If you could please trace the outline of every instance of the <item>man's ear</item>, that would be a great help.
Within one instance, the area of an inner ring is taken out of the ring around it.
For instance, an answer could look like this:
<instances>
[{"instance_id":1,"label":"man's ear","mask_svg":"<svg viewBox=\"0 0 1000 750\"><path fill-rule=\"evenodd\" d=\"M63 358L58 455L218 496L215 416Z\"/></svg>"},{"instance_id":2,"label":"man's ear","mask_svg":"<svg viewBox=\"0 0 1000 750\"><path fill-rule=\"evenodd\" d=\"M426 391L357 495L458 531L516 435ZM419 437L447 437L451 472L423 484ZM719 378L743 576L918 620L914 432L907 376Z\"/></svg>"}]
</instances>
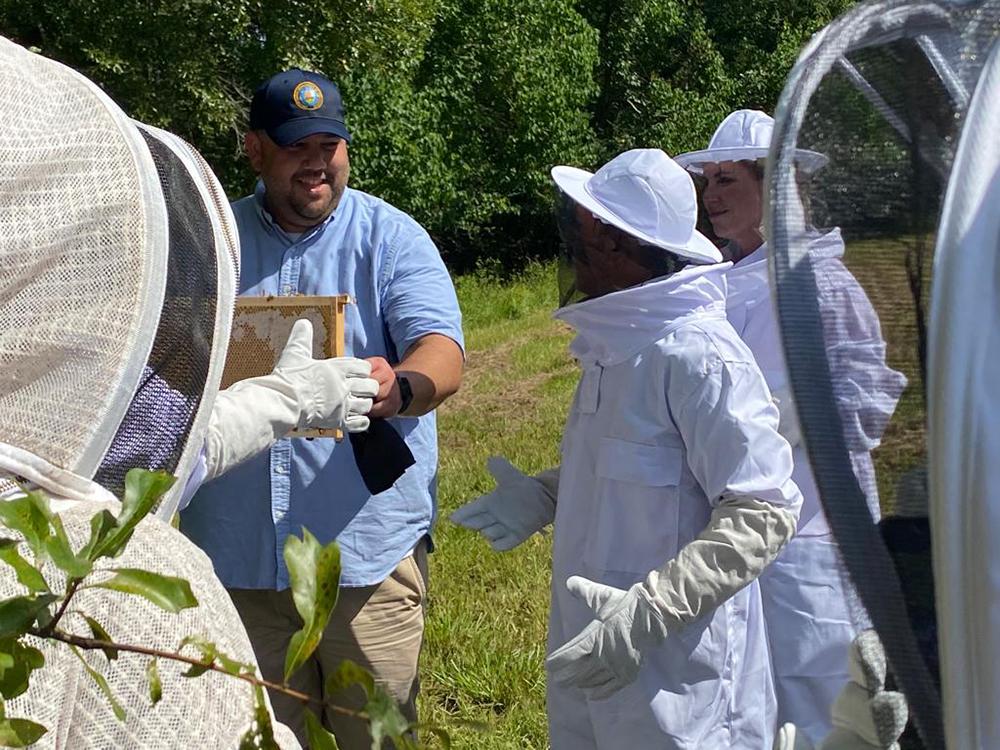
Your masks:
<instances>
[{"instance_id":1,"label":"man's ear","mask_svg":"<svg viewBox=\"0 0 1000 750\"><path fill-rule=\"evenodd\" d=\"M262 140L259 134L253 131L248 131L244 137L244 150L255 173L260 174L262 170L262 163L263 159L262 148Z\"/></svg>"}]
</instances>

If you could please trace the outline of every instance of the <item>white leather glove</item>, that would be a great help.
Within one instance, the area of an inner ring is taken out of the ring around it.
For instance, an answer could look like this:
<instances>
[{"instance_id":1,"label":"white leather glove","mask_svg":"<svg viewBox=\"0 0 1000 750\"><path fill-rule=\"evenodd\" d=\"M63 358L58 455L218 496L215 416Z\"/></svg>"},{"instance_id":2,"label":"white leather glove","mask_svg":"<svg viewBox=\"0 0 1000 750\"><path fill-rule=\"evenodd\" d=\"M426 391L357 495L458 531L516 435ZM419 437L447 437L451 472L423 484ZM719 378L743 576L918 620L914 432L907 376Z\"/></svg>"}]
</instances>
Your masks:
<instances>
[{"instance_id":1,"label":"white leather glove","mask_svg":"<svg viewBox=\"0 0 1000 750\"><path fill-rule=\"evenodd\" d=\"M604 699L636 679L640 666L642 649L656 646L668 636L668 630L659 608L643 582L633 585L628 591L594 582L580 576L571 576L566 583L567 589L594 611L596 618L584 630L547 658L547 666L553 679L584 689L591 700Z\"/></svg>"},{"instance_id":2,"label":"white leather glove","mask_svg":"<svg viewBox=\"0 0 1000 750\"><path fill-rule=\"evenodd\" d=\"M820 745L820 750L899 750L899 739L905 729L908 718L908 707L903 693L885 690L886 659L883 647L875 631L867 630L858 635L851 645L848 662L850 679L835 701L832 710L833 729Z\"/></svg>"},{"instance_id":3,"label":"white leather glove","mask_svg":"<svg viewBox=\"0 0 1000 750\"><path fill-rule=\"evenodd\" d=\"M591 607L596 618L579 634L549 656L546 663L551 678L561 683L582 688L592 700L607 697L636 679L643 651L662 642L670 632L676 632L724 602L757 577L793 536L797 523L797 513L751 497L732 498L714 509L708 526L693 540L683 547L675 558L626 591L574 576L567 581L567 588Z\"/></svg>"},{"instance_id":4,"label":"white leather glove","mask_svg":"<svg viewBox=\"0 0 1000 750\"><path fill-rule=\"evenodd\" d=\"M802 732L793 723L786 723L778 730L772 750L815 750L814 746L806 735Z\"/></svg>"},{"instance_id":5,"label":"white leather glove","mask_svg":"<svg viewBox=\"0 0 1000 750\"><path fill-rule=\"evenodd\" d=\"M793 449L802 441L801 429L790 387L784 387L773 392L772 399L779 411L779 424L778 431Z\"/></svg>"},{"instance_id":6,"label":"white leather glove","mask_svg":"<svg viewBox=\"0 0 1000 750\"><path fill-rule=\"evenodd\" d=\"M884 690L886 660L883 647L874 629L859 634L851 645L848 657L850 680L840 693L832 708L833 729L820 745L820 750L899 750L899 739L905 729L908 718L908 707L902 693ZM813 746L795 726L789 723L780 728L774 744L774 750L814 750Z\"/></svg>"},{"instance_id":7,"label":"white leather glove","mask_svg":"<svg viewBox=\"0 0 1000 750\"><path fill-rule=\"evenodd\" d=\"M488 459L487 468L496 480L497 485L495 490L462 506L450 515L450 520L459 525L479 532L488 540L495 551L508 551L518 546L534 533L553 522L558 491L558 469L551 469L532 478L522 473L504 458L495 456Z\"/></svg>"},{"instance_id":8,"label":"white leather glove","mask_svg":"<svg viewBox=\"0 0 1000 750\"><path fill-rule=\"evenodd\" d=\"M206 481L223 473L239 463L268 448L295 428L328 428L354 432L366 430L369 424L367 414L378 391L378 383L369 377L371 364L353 356L316 360L312 356L313 329L309 320L301 319L295 322L275 369L271 374L241 381L220 392L213 407L205 442Z\"/></svg>"}]
</instances>

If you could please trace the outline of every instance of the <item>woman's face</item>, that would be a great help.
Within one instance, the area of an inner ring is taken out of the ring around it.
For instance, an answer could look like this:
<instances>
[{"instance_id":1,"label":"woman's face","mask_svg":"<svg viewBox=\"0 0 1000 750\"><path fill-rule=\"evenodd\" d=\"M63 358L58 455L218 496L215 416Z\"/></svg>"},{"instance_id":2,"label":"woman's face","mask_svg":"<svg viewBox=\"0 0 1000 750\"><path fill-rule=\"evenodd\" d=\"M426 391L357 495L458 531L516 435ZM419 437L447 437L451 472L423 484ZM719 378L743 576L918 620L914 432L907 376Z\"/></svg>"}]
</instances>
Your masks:
<instances>
[{"instance_id":1,"label":"woman's face","mask_svg":"<svg viewBox=\"0 0 1000 750\"><path fill-rule=\"evenodd\" d=\"M703 202L715 234L721 238L736 242L744 250L751 251L760 245L763 239L760 234L762 219L762 183L753 167L743 162L725 162L704 164L703 172L706 183L703 193Z\"/></svg>"}]
</instances>

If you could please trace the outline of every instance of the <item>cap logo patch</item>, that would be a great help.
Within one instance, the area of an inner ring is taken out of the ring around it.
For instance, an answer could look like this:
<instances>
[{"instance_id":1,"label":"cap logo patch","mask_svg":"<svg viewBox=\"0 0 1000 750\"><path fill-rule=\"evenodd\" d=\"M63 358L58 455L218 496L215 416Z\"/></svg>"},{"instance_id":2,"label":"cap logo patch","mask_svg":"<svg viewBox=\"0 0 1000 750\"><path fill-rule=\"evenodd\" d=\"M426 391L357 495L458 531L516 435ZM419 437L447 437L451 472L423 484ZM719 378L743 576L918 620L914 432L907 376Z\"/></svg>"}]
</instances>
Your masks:
<instances>
[{"instance_id":1,"label":"cap logo patch","mask_svg":"<svg viewBox=\"0 0 1000 750\"><path fill-rule=\"evenodd\" d=\"M313 111L322 107L324 99L323 94L319 87L314 83L310 81L305 81L298 84L293 91L292 98L295 106L302 110Z\"/></svg>"}]
</instances>

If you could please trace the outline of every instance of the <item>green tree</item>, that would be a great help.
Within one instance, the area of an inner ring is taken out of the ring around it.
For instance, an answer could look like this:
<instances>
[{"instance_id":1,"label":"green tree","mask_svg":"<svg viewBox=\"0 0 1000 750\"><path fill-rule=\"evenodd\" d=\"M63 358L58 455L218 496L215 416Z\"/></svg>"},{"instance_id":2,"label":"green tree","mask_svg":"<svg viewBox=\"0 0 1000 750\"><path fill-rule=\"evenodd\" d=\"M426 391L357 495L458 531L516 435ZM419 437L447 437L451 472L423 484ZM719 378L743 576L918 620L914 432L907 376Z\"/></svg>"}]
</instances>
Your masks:
<instances>
[{"instance_id":1,"label":"green tree","mask_svg":"<svg viewBox=\"0 0 1000 750\"><path fill-rule=\"evenodd\" d=\"M742 106L773 110L789 68L808 37L853 3L849 0L768 0L739 4L716 0L345 0L182 0L172 4L133 0L0 0L0 32L74 67L97 82L135 118L177 133L199 147L234 198L251 190L254 179L239 152L253 87L276 71L292 65L319 70L341 84L352 134L353 185L383 197L415 216L436 238L453 270L465 269L486 259L511 267L528 257L552 255L556 246L548 171L556 163L593 167L626 148L657 146L674 153L702 146L725 113Z\"/></svg>"}]
</instances>

